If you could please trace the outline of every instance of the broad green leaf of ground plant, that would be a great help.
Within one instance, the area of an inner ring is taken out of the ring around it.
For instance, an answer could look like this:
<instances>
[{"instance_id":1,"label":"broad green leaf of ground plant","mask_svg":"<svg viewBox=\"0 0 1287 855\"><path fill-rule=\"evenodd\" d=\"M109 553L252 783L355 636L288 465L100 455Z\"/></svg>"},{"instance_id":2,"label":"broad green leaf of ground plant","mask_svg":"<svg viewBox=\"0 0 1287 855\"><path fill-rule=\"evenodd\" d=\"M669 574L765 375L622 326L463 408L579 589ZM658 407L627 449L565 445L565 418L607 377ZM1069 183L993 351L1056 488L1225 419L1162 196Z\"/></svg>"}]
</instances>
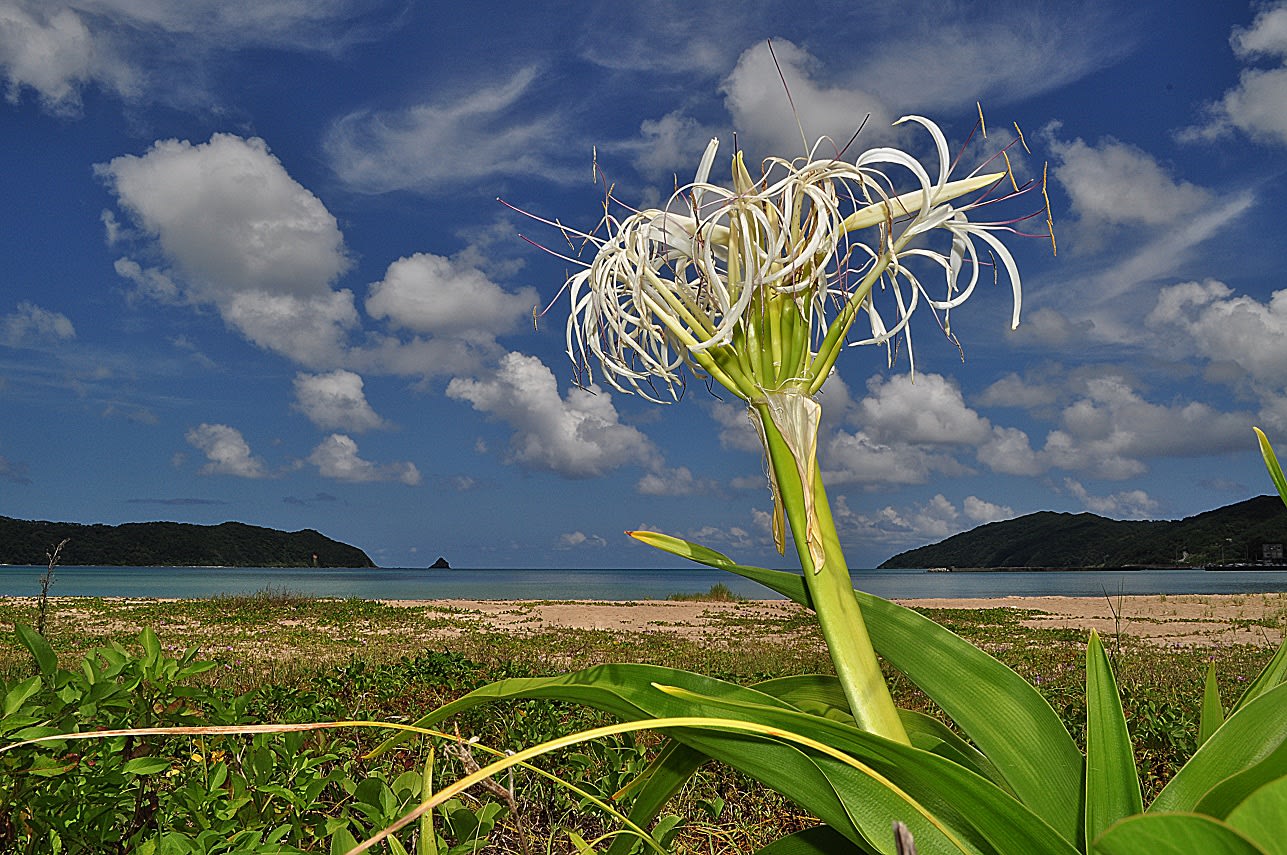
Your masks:
<instances>
[{"instance_id":1,"label":"broad green leaf of ground plant","mask_svg":"<svg viewBox=\"0 0 1287 855\"><path fill-rule=\"evenodd\" d=\"M1227 778L1204 795L1195 807L1196 812L1219 818L1225 818L1238 808L1250 795L1266 785L1287 777L1287 741L1264 758L1242 771Z\"/></svg>"},{"instance_id":2,"label":"broad green leaf of ground plant","mask_svg":"<svg viewBox=\"0 0 1287 855\"><path fill-rule=\"evenodd\" d=\"M1229 717L1176 774L1149 806L1149 812L1192 811L1206 794L1226 780L1251 768L1263 760L1274 756L1281 757L1280 748L1287 739L1287 684L1283 684L1263 694ZM1280 774L1287 775L1287 767Z\"/></svg>"},{"instance_id":3,"label":"broad green leaf of ground plant","mask_svg":"<svg viewBox=\"0 0 1287 855\"><path fill-rule=\"evenodd\" d=\"M1143 811L1141 790L1132 747L1114 674L1097 632L1092 630L1087 648L1086 661L1086 723L1085 840L1096 840L1106 829L1119 820Z\"/></svg>"},{"instance_id":4,"label":"broad green leaf of ground plant","mask_svg":"<svg viewBox=\"0 0 1287 855\"><path fill-rule=\"evenodd\" d=\"M818 826L791 834L777 840L758 850L754 855L862 855L869 851L859 847L846 839L827 826Z\"/></svg>"},{"instance_id":5,"label":"broad green leaf of ground plant","mask_svg":"<svg viewBox=\"0 0 1287 855\"><path fill-rule=\"evenodd\" d=\"M710 760L704 753L669 738L646 769L630 786L627 790L617 794L613 799L633 794L628 815L629 820L639 826L646 827L654 821L664 806L688 781L699 768ZM633 836L624 833L614 838L605 855L627 855L639 845L639 841Z\"/></svg>"},{"instance_id":6,"label":"broad green leaf of ground plant","mask_svg":"<svg viewBox=\"0 0 1287 855\"><path fill-rule=\"evenodd\" d=\"M1081 806L1084 758L1061 721L1044 697L1018 674L983 651L922 615L886 600L855 591L876 651L926 693L988 757L1020 800L1068 840L1079 841L1084 833ZM812 607L799 574L740 565L717 552L666 534L635 532L634 537L661 549L756 581L798 603Z\"/></svg>"},{"instance_id":7,"label":"broad green leaf of ground plant","mask_svg":"<svg viewBox=\"0 0 1287 855\"><path fill-rule=\"evenodd\" d=\"M1273 482L1281 498L1287 505L1287 480L1279 463L1275 453L1266 435L1257 427L1252 427L1258 440L1263 459Z\"/></svg>"},{"instance_id":8,"label":"broad green leaf of ground plant","mask_svg":"<svg viewBox=\"0 0 1287 855\"><path fill-rule=\"evenodd\" d=\"M1029 855L1076 852L1073 846L1004 791L948 759L863 732L850 725L802 713L762 693L687 672L642 665L603 665L575 674L544 678L506 680L478 690L425 717L425 725L477 705L505 699L546 697L585 704L627 719L697 716L744 720L810 738L853 757L853 762L807 753L796 747L750 735L687 728L670 734L674 738L754 777L792 799L851 840L879 846L894 818L909 825L923 854L985 851Z\"/></svg>"},{"instance_id":9,"label":"broad green leaf of ground plant","mask_svg":"<svg viewBox=\"0 0 1287 855\"><path fill-rule=\"evenodd\" d=\"M1111 828L1095 842L1092 851L1096 855L1200 855L1267 855L1266 851L1226 824L1212 818L1195 814L1172 813L1140 815L1126 819Z\"/></svg>"},{"instance_id":10,"label":"broad green leaf of ground plant","mask_svg":"<svg viewBox=\"0 0 1287 855\"><path fill-rule=\"evenodd\" d=\"M1259 788L1230 813L1226 820L1231 826L1256 843L1270 855L1287 855L1287 778L1280 778Z\"/></svg>"},{"instance_id":11,"label":"broad green leaf of ground plant","mask_svg":"<svg viewBox=\"0 0 1287 855\"><path fill-rule=\"evenodd\" d=\"M1203 699L1200 714L1199 728L1197 741L1200 746L1220 727L1224 720L1224 712L1219 692L1214 660L1208 666L1204 687Z\"/></svg>"}]
</instances>

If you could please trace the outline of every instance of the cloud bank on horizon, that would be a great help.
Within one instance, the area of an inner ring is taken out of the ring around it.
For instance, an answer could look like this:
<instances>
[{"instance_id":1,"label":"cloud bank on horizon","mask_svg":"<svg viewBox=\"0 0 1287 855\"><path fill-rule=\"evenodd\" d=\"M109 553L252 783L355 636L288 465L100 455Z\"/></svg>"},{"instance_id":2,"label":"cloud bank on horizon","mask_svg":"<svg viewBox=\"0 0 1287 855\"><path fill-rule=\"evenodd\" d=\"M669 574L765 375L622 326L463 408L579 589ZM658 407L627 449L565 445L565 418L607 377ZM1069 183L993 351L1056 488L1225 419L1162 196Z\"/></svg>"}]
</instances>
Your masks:
<instances>
[{"instance_id":1,"label":"cloud bank on horizon","mask_svg":"<svg viewBox=\"0 0 1287 855\"><path fill-rule=\"evenodd\" d=\"M912 112L937 120L968 163L984 159L1021 132L1027 146L1009 149L1016 174L1047 176L1060 254L1042 240L1012 240L1025 277L1023 324L1009 334L1008 289L987 287L951 319L956 343L918 318L916 371L872 348L851 349L824 388L823 462L843 534L859 567L980 524L1046 508L1131 517L1180 517L1269 491L1249 426L1287 435L1287 272L1278 250L1287 149L1287 3L1042 2L986 14L948 0L918 0L854 14L830 6L750 0L732 17L708 1L624 9L581 1L550 10L503 2L442 11L386 0L195 0L180 7L146 0L0 0L0 240L6 262L0 304L0 514L111 523L136 519L141 503L198 523L233 517L286 529L312 527L366 548L381 565L413 565L443 553L461 566L641 566L660 561L618 533L647 526L706 542L749 563L772 564L768 490L751 425L737 407L691 382L685 401L663 408L600 387L577 388L565 350L558 290L572 265L518 237L575 256L558 232L495 202L587 229L604 214L593 163L628 203L657 205L690 176L712 135L753 162L772 153L792 157L823 136L850 157L871 146L900 145L934 161L922 138L891 123ZM974 132L981 102L989 137Z\"/></svg>"}]
</instances>

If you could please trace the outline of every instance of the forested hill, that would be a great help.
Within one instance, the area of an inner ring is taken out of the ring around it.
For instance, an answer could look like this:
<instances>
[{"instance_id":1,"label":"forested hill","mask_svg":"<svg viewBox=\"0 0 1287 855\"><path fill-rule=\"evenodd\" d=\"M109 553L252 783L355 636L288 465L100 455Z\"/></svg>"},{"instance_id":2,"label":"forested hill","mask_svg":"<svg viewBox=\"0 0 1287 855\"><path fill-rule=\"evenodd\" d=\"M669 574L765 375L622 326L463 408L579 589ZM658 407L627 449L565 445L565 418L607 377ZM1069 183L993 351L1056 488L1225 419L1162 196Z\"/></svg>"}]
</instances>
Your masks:
<instances>
[{"instance_id":1,"label":"forested hill","mask_svg":"<svg viewBox=\"0 0 1287 855\"><path fill-rule=\"evenodd\" d=\"M886 568L976 567L981 568L1049 567L1196 566L1226 562L1254 562L1261 559L1263 543L1287 543L1287 510L1278 496L1262 496L1176 521L1119 521L1087 513L1038 512L1010 520L986 524L935 544L897 554L879 566Z\"/></svg>"},{"instance_id":2,"label":"forested hill","mask_svg":"<svg viewBox=\"0 0 1287 855\"><path fill-rule=\"evenodd\" d=\"M63 565L130 566L372 567L376 566L361 549L332 540L311 529L289 533L230 521L212 526L167 522L130 523L116 526L21 520L0 516L0 563L19 565L46 565L46 554L64 539L68 540L58 562Z\"/></svg>"}]
</instances>

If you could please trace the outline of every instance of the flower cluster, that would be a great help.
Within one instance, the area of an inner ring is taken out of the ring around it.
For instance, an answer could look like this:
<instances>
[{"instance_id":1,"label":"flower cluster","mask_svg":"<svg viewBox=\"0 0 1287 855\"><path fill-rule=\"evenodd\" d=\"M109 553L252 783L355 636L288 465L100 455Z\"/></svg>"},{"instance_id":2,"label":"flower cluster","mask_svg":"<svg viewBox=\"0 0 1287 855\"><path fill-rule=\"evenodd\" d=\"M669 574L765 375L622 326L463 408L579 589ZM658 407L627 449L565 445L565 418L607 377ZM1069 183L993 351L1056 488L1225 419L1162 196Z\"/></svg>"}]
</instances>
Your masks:
<instances>
[{"instance_id":1,"label":"flower cluster","mask_svg":"<svg viewBox=\"0 0 1287 855\"><path fill-rule=\"evenodd\" d=\"M1004 267L1014 292L1013 324L1018 324L1021 290L1017 266L996 232L1013 231L1015 222L972 222L972 212L1029 188L1002 186L1007 173L974 174L952 181L947 141L938 126L921 116L900 119L921 125L932 136L940 162L934 174L908 153L889 147L870 148L851 161L817 157L822 140L805 159L767 158L760 180L752 180L739 153L733 157L731 189L709 181L719 142L709 142L692 183L677 189L663 208L632 211L619 219L609 193L603 221L593 234L577 234L595 249L594 257L567 282L572 308L567 329L568 354L593 377L591 362L599 362L605 380L618 390L638 393L653 400L680 395L685 366L709 376L745 400L790 387L810 396L823 385L842 346L889 342L900 334L910 336L908 321L922 302L946 315L972 295L982 267ZM909 264L915 258L942 272L942 280L935 286ZM870 335L850 341L850 328L861 313L869 320ZM909 173L916 189L898 193L894 171ZM895 314L883 317L873 297L888 293ZM931 232L946 232L950 240L943 250L931 244Z\"/></svg>"}]
</instances>

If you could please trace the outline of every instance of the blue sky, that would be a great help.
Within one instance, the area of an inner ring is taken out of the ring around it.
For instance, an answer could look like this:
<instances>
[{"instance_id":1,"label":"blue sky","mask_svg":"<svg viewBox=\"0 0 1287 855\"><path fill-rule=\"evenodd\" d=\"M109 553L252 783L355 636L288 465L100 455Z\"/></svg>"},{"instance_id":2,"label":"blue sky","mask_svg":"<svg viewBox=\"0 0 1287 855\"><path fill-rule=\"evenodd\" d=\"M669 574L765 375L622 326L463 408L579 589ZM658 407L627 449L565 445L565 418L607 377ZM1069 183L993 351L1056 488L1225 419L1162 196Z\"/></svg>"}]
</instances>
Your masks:
<instances>
[{"instance_id":1,"label":"blue sky","mask_svg":"<svg viewBox=\"0 0 1287 855\"><path fill-rule=\"evenodd\" d=\"M1175 519L1270 491L1249 426L1287 439L1287 235L1287 4L1230 2L943 2L432 4L378 0L0 0L0 515L105 523L159 519L314 529L366 549L381 566L422 566L442 554L461 567L632 567L667 563L620 533L648 527L696 539L746 562L780 566L767 527L770 498L756 441L740 408L694 383L678 405L575 388L558 303L534 330L531 307L552 300L569 269L518 236L557 246L559 237L496 202L589 228L602 214L594 158L624 200L654 205L691 176L709 137L754 156L800 154L801 136L766 44L770 38L805 133L845 140L870 115L855 146L899 145L934 162L923 135L890 124L904 113L928 115L961 147L983 108L996 146L1021 128L1032 154L1015 156L1029 173L1047 165L1059 256L1042 240L1010 241L1023 271L1024 322L1009 332L1010 289L987 286L952 318L962 351L943 338L929 313L916 318L916 375L875 347L847 350L824 391L823 465L852 565L861 566L985 522L1045 509Z\"/></svg>"}]
</instances>

